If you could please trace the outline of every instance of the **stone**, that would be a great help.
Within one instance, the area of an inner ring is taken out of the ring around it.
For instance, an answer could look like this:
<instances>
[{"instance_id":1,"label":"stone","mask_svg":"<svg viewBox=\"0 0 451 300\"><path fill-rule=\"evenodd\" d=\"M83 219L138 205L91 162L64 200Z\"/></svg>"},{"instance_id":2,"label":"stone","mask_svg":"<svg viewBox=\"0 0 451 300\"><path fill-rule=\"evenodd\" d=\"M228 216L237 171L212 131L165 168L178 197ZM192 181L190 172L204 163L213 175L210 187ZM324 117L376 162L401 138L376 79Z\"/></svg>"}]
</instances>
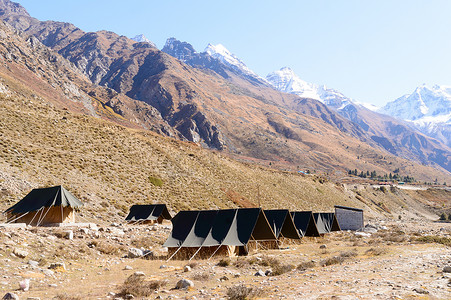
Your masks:
<instances>
[{"instance_id":1,"label":"stone","mask_svg":"<svg viewBox=\"0 0 451 300\"><path fill-rule=\"evenodd\" d=\"M6 293L3 297L2 300L19 300L19 298L16 294L12 293L8 293L10 292Z\"/></svg>"},{"instance_id":2,"label":"stone","mask_svg":"<svg viewBox=\"0 0 451 300\"><path fill-rule=\"evenodd\" d=\"M30 286L30 279L26 278L27 279L24 279L19 282L19 286L22 291L28 291Z\"/></svg>"},{"instance_id":3,"label":"stone","mask_svg":"<svg viewBox=\"0 0 451 300\"><path fill-rule=\"evenodd\" d=\"M57 287L57 284L49 284L49 287Z\"/></svg>"},{"instance_id":4,"label":"stone","mask_svg":"<svg viewBox=\"0 0 451 300\"><path fill-rule=\"evenodd\" d=\"M40 300L40 298L38 297L27 297L27 299L25 300Z\"/></svg>"},{"instance_id":5,"label":"stone","mask_svg":"<svg viewBox=\"0 0 451 300\"><path fill-rule=\"evenodd\" d=\"M185 266L183 271L186 272L190 272L191 271L191 267L187 265L188 266Z\"/></svg>"},{"instance_id":6,"label":"stone","mask_svg":"<svg viewBox=\"0 0 451 300\"><path fill-rule=\"evenodd\" d=\"M29 260L28 263L29 265L33 267L37 267L39 264L39 262L33 260Z\"/></svg>"},{"instance_id":7,"label":"stone","mask_svg":"<svg viewBox=\"0 0 451 300\"><path fill-rule=\"evenodd\" d=\"M164 269L168 267L165 265L160 265L159 269L160 267L160 269Z\"/></svg>"},{"instance_id":8,"label":"stone","mask_svg":"<svg viewBox=\"0 0 451 300\"><path fill-rule=\"evenodd\" d=\"M124 298L127 299L134 299L135 297L131 294L126 294Z\"/></svg>"},{"instance_id":9,"label":"stone","mask_svg":"<svg viewBox=\"0 0 451 300\"><path fill-rule=\"evenodd\" d=\"M136 276L145 276L145 273L141 271L136 271L136 273L135 271L133 275Z\"/></svg>"},{"instance_id":10,"label":"stone","mask_svg":"<svg viewBox=\"0 0 451 300\"><path fill-rule=\"evenodd\" d=\"M66 239L73 240L74 235L72 230L67 230L69 231L65 231L64 236Z\"/></svg>"},{"instance_id":11,"label":"stone","mask_svg":"<svg viewBox=\"0 0 451 300\"><path fill-rule=\"evenodd\" d=\"M47 269L43 269L42 272L43 274L47 276L51 276L55 274L54 273L52 270Z\"/></svg>"},{"instance_id":12,"label":"stone","mask_svg":"<svg viewBox=\"0 0 451 300\"><path fill-rule=\"evenodd\" d=\"M273 272L272 269L269 269L265 271L265 276L271 276Z\"/></svg>"},{"instance_id":13,"label":"stone","mask_svg":"<svg viewBox=\"0 0 451 300\"><path fill-rule=\"evenodd\" d=\"M187 279L182 279L178 281L175 287L175 289L187 289L191 287L194 287L194 283L191 281Z\"/></svg>"},{"instance_id":14,"label":"stone","mask_svg":"<svg viewBox=\"0 0 451 300\"><path fill-rule=\"evenodd\" d=\"M232 276L235 278L238 278L242 275L240 273L236 273Z\"/></svg>"},{"instance_id":15,"label":"stone","mask_svg":"<svg viewBox=\"0 0 451 300\"><path fill-rule=\"evenodd\" d=\"M124 268L124 270L133 270L133 267L132 267L128 265L127 264Z\"/></svg>"},{"instance_id":16,"label":"stone","mask_svg":"<svg viewBox=\"0 0 451 300\"><path fill-rule=\"evenodd\" d=\"M319 247L321 249L325 249L328 247L324 244Z\"/></svg>"},{"instance_id":17,"label":"stone","mask_svg":"<svg viewBox=\"0 0 451 300\"><path fill-rule=\"evenodd\" d=\"M447 273L451 273L451 266L446 266L444 267L442 272Z\"/></svg>"},{"instance_id":18,"label":"stone","mask_svg":"<svg viewBox=\"0 0 451 300\"><path fill-rule=\"evenodd\" d=\"M130 248L128 252L128 253L127 257L130 258L138 258L143 256L143 251L139 249L135 248Z\"/></svg>"},{"instance_id":19,"label":"stone","mask_svg":"<svg viewBox=\"0 0 451 300\"><path fill-rule=\"evenodd\" d=\"M221 281L227 281L230 279L228 277L224 275L225 276L223 276L220 278L218 279Z\"/></svg>"},{"instance_id":20,"label":"stone","mask_svg":"<svg viewBox=\"0 0 451 300\"><path fill-rule=\"evenodd\" d=\"M20 258L24 258L28 256L28 252L25 250L17 248L14 248L13 250L13 254L18 257Z\"/></svg>"},{"instance_id":21,"label":"stone","mask_svg":"<svg viewBox=\"0 0 451 300\"><path fill-rule=\"evenodd\" d=\"M262 270L258 270L254 275L255 276L266 276L264 272Z\"/></svg>"},{"instance_id":22,"label":"stone","mask_svg":"<svg viewBox=\"0 0 451 300\"><path fill-rule=\"evenodd\" d=\"M62 262L57 262L55 263L51 263L49 267L48 268L48 269L55 270L61 270L66 271L66 268L64 263Z\"/></svg>"},{"instance_id":23,"label":"stone","mask_svg":"<svg viewBox=\"0 0 451 300\"><path fill-rule=\"evenodd\" d=\"M429 294L429 291L428 291L423 288L415 288L412 290L420 294Z\"/></svg>"}]
</instances>

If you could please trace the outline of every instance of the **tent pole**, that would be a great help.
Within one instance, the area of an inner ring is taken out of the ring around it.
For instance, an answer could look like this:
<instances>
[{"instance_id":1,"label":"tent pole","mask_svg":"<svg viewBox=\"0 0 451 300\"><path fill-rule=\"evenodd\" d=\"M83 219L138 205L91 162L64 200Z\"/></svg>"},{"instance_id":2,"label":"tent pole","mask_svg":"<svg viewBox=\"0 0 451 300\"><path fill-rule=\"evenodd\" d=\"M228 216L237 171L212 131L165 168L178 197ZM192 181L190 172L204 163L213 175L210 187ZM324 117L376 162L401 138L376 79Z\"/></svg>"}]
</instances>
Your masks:
<instances>
[{"instance_id":1,"label":"tent pole","mask_svg":"<svg viewBox=\"0 0 451 300\"><path fill-rule=\"evenodd\" d=\"M170 256L172 257L170 257L165 261L167 262L174 257L177 252L183 247L181 246Z\"/></svg>"},{"instance_id":2,"label":"tent pole","mask_svg":"<svg viewBox=\"0 0 451 300\"><path fill-rule=\"evenodd\" d=\"M201 245L199 248L193 255L189 260L190 262L200 250L202 247Z\"/></svg>"},{"instance_id":3,"label":"tent pole","mask_svg":"<svg viewBox=\"0 0 451 300\"><path fill-rule=\"evenodd\" d=\"M49 206L49 208L42 218L42 219L39 220L37 226L41 225L40 224L44 219L47 214L51 208L51 206Z\"/></svg>"},{"instance_id":4,"label":"tent pole","mask_svg":"<svg viewBox=\"0 0 451 300\"><path fill-rule=\"evenodd\" d=\"M208 260L210 260L216 253L220 248L222 245L221 243L218 247L209 258Z\"/></svg>"},{"instance_id":5,"label":"tent pole","mask_svg":"<svg viewBox=\"0 0 451 300\"><path fill-rule=\"evenodd\" d=\"M61 204L61 214L62 222L60 223L64 223L64 221L63 214L64 216L63 211L63 207Z\"/></svg>"},{"instance_id":6,"label":"tent pole","mask_svg":"<svg viewBox=\"0 0 451 300\"><path fill-rule=\"evenodd\" d=\"M29 224L33 224L32 223L34 219L38 214L39 210L41 210L45 207L42 207L37 211L36 212Z\"/></svg>"},{"instance_id":7,"label":"tent pole","mask_svg":"<svg viewBox=\"0 0 451 300\"><path fill-rule=\"evenodd\" d=\"M9 224L21 218L29 213L30 212L27 212L18 217L14 219L7 222L7 224Z\"/></svg>"}]
</instances>

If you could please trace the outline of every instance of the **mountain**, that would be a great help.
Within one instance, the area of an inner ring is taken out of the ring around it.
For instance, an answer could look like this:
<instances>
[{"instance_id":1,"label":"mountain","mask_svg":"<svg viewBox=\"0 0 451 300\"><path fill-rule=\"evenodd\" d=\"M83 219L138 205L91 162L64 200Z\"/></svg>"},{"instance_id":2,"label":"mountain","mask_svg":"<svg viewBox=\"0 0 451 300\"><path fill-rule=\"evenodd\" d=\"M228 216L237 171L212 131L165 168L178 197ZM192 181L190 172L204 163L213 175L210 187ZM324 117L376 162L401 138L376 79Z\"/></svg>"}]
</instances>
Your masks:
<instances>
[{"instance_id":1,"label":"mountain","mask_svg":"<svg viewBox=\"0 0 451 300\"><path fill-rule=\"evenodd\" d=\"M323 172L340 174L351 168L389 173L398 167L403 174L416 174L425 180L437 177L437 169L445 178L448 173L441 168L449 168L450 154L427 139L419 144L428 146L413 151L407 147L398 150L399 144L379 138L374 138L356 122L348 120L324 104L314 100L276 91L263 81L251 76L235 66L229 65L205 52L198 53L191 47L175 40L170 40L163 49L177 53L184 53L183 61L157 49L148 43L137 42L109 31L85 32L68 23L48 21L42 22L31 17L7 1L0 5L0 16L15 28L23 31L22 35L31 37L49 48L63 61L73 69L74 74L66 78L77 86L87 85L86 80L96 89L92 97L86 99L85 104L101 102L97 106L116 113L115 121L143 128L160 128L166 124L172 132L160 130L164 134L222 151L239 159L290 169L308 168ZM121 107L101 98L109 93L123 100ZM145 111L152 109L157 113L154 119L146 119ZM64 86L57 81L53 83L58 90L65 91ZM396 148L391 152L382 146L389 143ZM445 153L439 159L433 160L437 151ZM122 107L128 108L128 113L119 114ZM62 98L61 105L69 102ZM46 77L46 71L39 76ZM82 113L91 113L85 109ZM427 164L422 166L415 162ZM49 64L55 66L50 59Z\"/></svg>"},{"instance_id":2,"label":"mountain","mask_svg":"<svg viewBox=\"0 0 451 300\"><path fill-rule=\"evenodd\" d=\"M156 48L156 46L153 42L146 38L143 34L139 34L132 38L131 39L135 41L140 43L142 42L147 43L151 45Z\"/></svg>"},{"instance_id":3,"label":"mountain","mask_svg":"<svg viewBox=\"0 0 451 300\"><path fill-rule=\"evenodd\" d=\"M437 85L430 87L423 85L415 89L413 93L405 95L391 102L387 103L384 107L379 110L380 113L386 114L413 124L417 128L426 134L439 140L451 147L451 86L441 86Z\"/></svg>"},{"instance_id":4,"label":"mountain","mask_svg":"<svg viewBox=\"0 0 451 300\"><path fill-rule=\"evenodd\" d=\"M306 82L296 75L293 70L287 67L284 67L277 71L271 73L267 75L266 80L276 89L282 92L298 95L300 97L314 99L320 101L330 107L335 109L339 109L353 101L341 93L335 90L325 87L327 86L321 85L321 86Z\"/></svg>"}]
</instances>

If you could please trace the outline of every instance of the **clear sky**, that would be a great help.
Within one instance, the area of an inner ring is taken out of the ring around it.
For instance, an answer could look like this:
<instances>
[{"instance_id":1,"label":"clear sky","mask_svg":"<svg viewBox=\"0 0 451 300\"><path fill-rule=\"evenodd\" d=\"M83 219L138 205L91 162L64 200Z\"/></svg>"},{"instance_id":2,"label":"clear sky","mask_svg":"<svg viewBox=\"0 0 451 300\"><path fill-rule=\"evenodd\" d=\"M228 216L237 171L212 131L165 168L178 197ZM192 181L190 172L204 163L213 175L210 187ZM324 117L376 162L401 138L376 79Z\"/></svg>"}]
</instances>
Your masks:
<instances>
[{"instance_id":1,"label":"clear sky","mask_svg":"<svg viewBox=\"0 0 451 300\"><path fill-rule=\"evenodd\" d=\"M222 44L246 63L249 68L264 77L270 72L285 66L291 67L303 80L333 88L358 101L371 103L380 106L414 90L418 86L424 83L428 84L451 85L451 1L445 0L367 0L305 0L278 1L260 0L223 1L179 0L130 0L126 1L106 0L15 0L24 6L31 15L41 20L53 20L70 22L86 31L108 30L130 37L142 33L161 49L169 36L191 43L197 51L203 51L208 43Z\"/></svg>"}]
</instances>

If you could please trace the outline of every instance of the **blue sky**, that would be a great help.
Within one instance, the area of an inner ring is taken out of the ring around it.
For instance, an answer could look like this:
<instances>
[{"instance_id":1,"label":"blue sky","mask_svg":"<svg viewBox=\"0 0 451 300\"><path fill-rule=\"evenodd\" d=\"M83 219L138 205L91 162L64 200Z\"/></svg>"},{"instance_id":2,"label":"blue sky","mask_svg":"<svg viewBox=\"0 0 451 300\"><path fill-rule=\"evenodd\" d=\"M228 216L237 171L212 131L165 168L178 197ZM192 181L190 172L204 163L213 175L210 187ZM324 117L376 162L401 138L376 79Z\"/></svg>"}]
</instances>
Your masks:
<instances>
[{"instance_id":1,"label":"blue sky","mask_svg":"<svg viewBox=\"0 0 451 300\"><path fill-rule=\"evenodd\" d=\"M85 31L109 30L130 37L143 33L161 49L167 38L172 37L191 43L197 51L202 51L208 43L221 43L245 62L247 66L263 77L270 72L289 65L303 80L333 88L358 101L381 105L413 90L423 83L430 84L451 85L451 1L443 0L406 1L362 0L268 1L264 0L220 1L130 0L126 1L86 0L69 1L55 0L15 0L26 8L31 15L41 20L53 20L71 22Z\"/></svg>"}]
</instances>

